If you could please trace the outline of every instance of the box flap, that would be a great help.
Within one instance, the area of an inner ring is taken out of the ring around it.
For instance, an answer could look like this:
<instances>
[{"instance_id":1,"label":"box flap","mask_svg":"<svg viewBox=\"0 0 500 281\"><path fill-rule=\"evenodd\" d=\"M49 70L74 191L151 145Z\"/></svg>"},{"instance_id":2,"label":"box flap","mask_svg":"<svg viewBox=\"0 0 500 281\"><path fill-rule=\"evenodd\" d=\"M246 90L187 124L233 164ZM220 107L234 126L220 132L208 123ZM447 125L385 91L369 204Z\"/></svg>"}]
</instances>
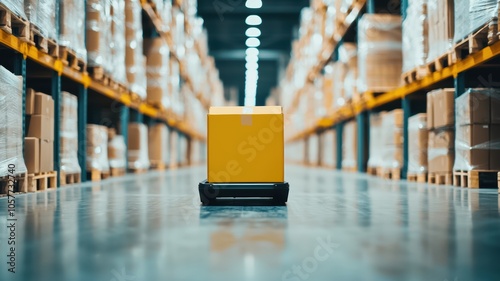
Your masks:
<instances>
[{"instance_id":1,"label":"box flap","mask_svg":"<svg viewBox=\"0 0 500 281\"><path fill-rule=\"evenodd\" d=\"M279 114L283 113L282 106L267 106L247 107L239 106L241 107L231 106L227 106L225 107L210 107L209 115L251 115L249 114L256 115Z\"/></svg>"}]
</instances>

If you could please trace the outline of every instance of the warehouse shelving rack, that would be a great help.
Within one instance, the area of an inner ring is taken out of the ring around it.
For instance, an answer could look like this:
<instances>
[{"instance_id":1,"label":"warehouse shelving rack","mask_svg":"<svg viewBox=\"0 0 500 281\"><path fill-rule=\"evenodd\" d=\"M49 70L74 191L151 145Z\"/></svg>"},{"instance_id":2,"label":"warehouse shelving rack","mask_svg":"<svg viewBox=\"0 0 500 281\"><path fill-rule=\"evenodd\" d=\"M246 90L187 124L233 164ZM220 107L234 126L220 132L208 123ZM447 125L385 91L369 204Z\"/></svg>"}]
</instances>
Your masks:
<instances>
[{"instance_id":1,"label":"warehouse shelving rack","mask_svg":"<svg viewBox=\"0 0 500 281\"><path fill-rule=\"evenodd\" d=\"M111 104L116 110L119 121L117 125L122 129L120 133L127 139L127 129L129 122L144 122L144 115L149 122L162 122L166 124L172 129L177 131L179 135L188 139L190 144L190 140L205 141L205 137L172 113L166 113L145 102L133 102L132 97L133 93L129 90L123 91L116 91L92 79L86 71L78 71L65 65L61 59L53 57L43 52L33 45L5 31L0 28L0 64L8 69L16 75L23 77L23 140L27 133L25 116L26 92L28 87L50 94L54 101L55 109L60 108L62 96L61 91L67 91L77 96L78 100L78 159L82 171L81 178L82 182L86 181L86 127L88 123L89 98L103 100ZM146 15L148 20L152 22L160 36L165 39L171 48L174 43L168 33L159 29L162 24L160 19L146 0L140 0L144 12L142 17ZM60 130L56 129L54 137L54 169L60 174L60 158L59 154L60 142ZM187 73L181 72L181 79L193 90L192 80ZM60 128L60 110L55 110L54 121L55 128ZM210 102L204 99L201 94L195 94L205 108L209 108ZM56 13L56 29L59 34L59 17ZM172 52L172 58L179 60L176 54ZM60 0L56 0L58 6Z\"/></svg>"},{"instance_id":2,"label":"warehouse shelving rack","mask_svg":"<svg viewBox=\"0 0 500 281\"><path fill-rule=\"evenodd\" d=\"M388 92L378 94L370 92L363 93L364 98L342 107L332 114L317 121L315 125L291 137L287 142L294 142L306 139L313 134L318 134L331 129L336 130L336 157L337 169L341 170L342 154L342 133L345 122L355 119L358 125L358 162L357 172L366 172L367 160L367 150L369 146L369 117L371 112L398 108L402 108L404 113L404 128L403 161L402 178L406 179L408 164L408 118L415 114L425 112L426 94L430 90L444 87L455 88L455 98L459 97L469 87L500 87L500 73L490 69L500 67L500 41L483 48L477 52L470 54L464 58L440 70L432 72L423 78ZM365 13L374 13L387 7L395 7L399 4L402 17L405 18L408 0L394 1L388 0L384 1L366 0L365 6L355 16L356 20L349 22L350 26L334 47L332 55L329 59L336 59L338 47L343 43L346 37L357 38L349 32L357 32L351 25L356 25L359 18ZM322 69L330 60L319 61L308 77L308 82L313 81L322 72L317 69ZM292 110L297 103L300 91L293 96Z\"/></svg>"}]
</instances>

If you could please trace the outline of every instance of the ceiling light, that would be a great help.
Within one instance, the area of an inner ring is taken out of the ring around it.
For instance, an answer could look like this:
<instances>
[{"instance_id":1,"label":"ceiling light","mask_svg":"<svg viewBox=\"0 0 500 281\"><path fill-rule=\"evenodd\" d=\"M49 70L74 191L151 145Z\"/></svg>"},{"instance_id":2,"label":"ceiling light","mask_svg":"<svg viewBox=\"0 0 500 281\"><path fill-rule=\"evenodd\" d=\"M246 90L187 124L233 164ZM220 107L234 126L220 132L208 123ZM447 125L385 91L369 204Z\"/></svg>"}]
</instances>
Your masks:
<instances>
[{"instance_id":1,"label":"ceiling light","mask_svg":"<svg viewBox=\"0 0 500 281\"><path fill-rule=\"evenodd\" d=\"M258 37L262 34L261 33L260 29L259 29L255 27L251 27L247 29L245 33L247 37Z\"/></svg>"},{"instance_id":2,"label":"ceiling light","mask_svg":"<svg viewBox=\"0 0 500 281\"><path fill-rule=\"evenodd\" d=\"M262 1L260 0L247 0L245 5L246 5L247 8L254 9L258 9L262 7Z\"/></svg>"},{"instance_id":3,"label":"ceiling light","mask_svg":"<svg viewBox=\"0 0 500 281\"><path fill-rule=\"evenodd\" d=\"M249 70L257 70L258 68L258 63L252 62L247 62L245 65L246 69Z\"/></svg>"},{"instance_id":4,"label":"ceiling light","mask_svg":"<svg viewBox=\"0 0 500 281\"><path fill-rule=\"evenodd\" d=\"M259 52L260 51L256 48L247 48L246 51L246 55L249 56L258 56Z\"/></svg>"},{"instance_id":5,"label":"ceiling light","mask_svg":"<svg viewBox=\"0 0 500 281\"><path fill-rule=\"evenodd\" d=\"M251 15L247 17L245 23L248 25L260 25L262 22L262 20L259 16L255 15Z\"/></svg>"},{"instance_id":6,"label":"ceiling light","mask_svg":"<svg viewBox=\"0 0 500 281\"><path fill-rule=\"evenodd\" d=\"M246 62L252 62L257 63L259 59L258 58L257 56L246 56L245 58Z\"/></svg>"},{"instance_id":7,"label":"ceiling light","mask_svg":"<svg viewBox=\"0 0 500 281\"><path fill-rule=\"evenodd\" d=\"M246 41L246 46L249 47L256 47L260 46L260 40L257 38L248 38Z\"/></svg>"}]
</instances>

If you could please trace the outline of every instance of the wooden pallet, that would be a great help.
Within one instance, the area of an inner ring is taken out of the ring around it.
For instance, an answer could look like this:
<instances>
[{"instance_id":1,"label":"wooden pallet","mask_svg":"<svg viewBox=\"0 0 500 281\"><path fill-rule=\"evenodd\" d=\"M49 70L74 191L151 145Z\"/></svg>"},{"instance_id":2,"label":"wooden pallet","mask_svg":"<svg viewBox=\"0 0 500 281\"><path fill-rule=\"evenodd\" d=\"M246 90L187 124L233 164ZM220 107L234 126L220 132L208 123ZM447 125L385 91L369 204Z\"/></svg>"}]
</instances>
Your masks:
<instances>
[{"instance_id":1,"label":"wooden pallet","mask_svg":"<svg viewBox=\"0 0 500 281\"><path fill-rule=\"evenodd\" d=\"M111 172L107 171L92 170L88 172L88 177L91 181L96 182L109 178Z\"/></svg>"},{"instance_id":2,"label":"wooden pallet","mask_svg":"<svg viewBox=\"0 0 500 281\"><path fill-rule=\"evenodd\" d=\"M21 193L27 193L28 191L28 183L27 179L28 177L27 173L22 173L24 174L20 174L13 176L8 176L0 177L0 197L4 197L7 196L12 185L14 185L13 192L14 194Z\"/></svg>"},{"instance_id":3,"label":"wooden pallet","mask_svg":"<svg viewBox=\"0 0 500 281\"><path fill-rule=\"evenodd\" d=\"M126 169L124 168L111 168L111 177L115 177L124 176L126 173Z\"/></svg>"},{"instance_id":4,"label":"wooden pallet","mask_svg":"<svg viewBox=\"0 0 500 281\"><path fill-rule=\"evenodd\" d=\"M113 91L118 92L128 92L128 88L124 85L114 80L111 76L106 73L103 67L99 66L91 66L93 67L88 67L88 70L91 77L95 80L99 82L103 85L112 89Z\"/></svg>"},{"instance_id":5,"label":"wooden pallet","mask_svg":"<svg viewBox=\"0 0 500 281\"><path fill-rule=\"evenodd\" d=\"M81 175L80 173L66 174L63 172L61 172L60 175L60 185L63 186L71 184L81 183Z\"/></svg>"},{"instance_id":6,"label":"wooden pallet","mask_svg":"<svg viewBox=\"0 0 500 281\"><path fill-rule=\"evenodd\" d=\"M52 57L57 58L59 57L59 46L56 41L45 36L44 36L38 28L32 24L30 26L30 41L33 42L38 49L44 53L45 53Z\"/></svg>"},{"instance_id":7,"label":"wooden pallet","mask_svg":"<svg viewBox=\"0 0 500 281\"><path fill-rule=\"evenodd\" d=\"M345 172L353 173L357 172L357 167L342 167L342 171Z\"/></svg>"},{"instance_id":8,"label":"wooden pallet","mask_svg":"<svg viewBox=\"0 0 500 281\"><path fill-rule=\"evenodd\" d=\"M30 41L30 24L28 20L23 19L12 12L7 8L4 5L0 4L0 29L19 38L23 41L28 42Z\"/></svg>"},{"instance_id":9,"label":"wooden pallet","mask_svg":"<svg viewBox=\"0 0 500 281\"><path fill-rule=\"evenodd\" d=\"M453 46L451 52L451 62L455 63L463 59L469 55L479 52L481 49L498 41L498 24L497 20L493 20L466 37L461 41Z\"/></svg>"},{"instance_id":10,"label":"wooden pallet","mask_svg":"<svg viewBox=\"0 0 500 281\"><path fill-rule=\"evenodd\" d=\"M377 168L375 167L367 167L367 174L370 175L377 176Z\"/></svg>"},{"instance_id":11,"label":"wooden pallet","mask_svg":"<svg viewBox=\"0 0 500 281\"><path fill-rule=\"evenodd\" d=\"M151 163L150 167L152 170L156 170L161 171L167 170L168 167L169 166L164 163L153 161L151 161Z\"/></svg>"},{"instance_id":12,"label":"wooden pallet","mask_svg":"<svg viewBox=\"0 0 500 281\"><path fill-rule=\"evenodd\" d=\"M431 72L428 65L424 66L420 66L413 69L407 72L403 73L402 77L405 84L410 84L416 81L423 79L423 78L428 76Z\"/></svg>"},{"instance_id":13,"label":"wooden pallet","mask_svg":"<svg viewBox=\"0 0 500 281\"><path fill-rule=\"evenodd\" d=\"M143 174L147 172L149 170L145 169L141 169L131 168L129 170L134 174Z\"/></svg>"},{"instance_id":14,"label":"wooden pallet","mask_svg":"<svg viewBox=\"0 0 500 281\"><path fill-rule=\"evenodd\" d=\"M134 105L138 108L143 101L140 96L133 92L130 92L130 97L132 105Z\"/></svg>"},{"instance_id":15,"label":"wooden pallet","mask_svg":"<svg viewBox=\"0 0 500 281\"><path fill-rule=\"evenodd\" d=\"M498 188L498 171L478 170L476 171L453 171L453 185L460 187L471 188Z\"/></svg>"},{"instance_id":16,"label":"wooden pallet","mask_svg":"<svg viewBox=\"0 0 500 281\"><path fill-rule=\"evenodd\" d=\"M431 73L442 70L442 69L452 65L452 56L451 52L446 52L432 61L427 63L426 65L429 70Z\"/></svg>"},{"instance_id":17,"label":"wooden pallet","mask_svg":"<svg viewBox=\"0 0 500 281\"><path fill-rule=\"evenodd\" d=\"M66 46L59 45L59 56L61 59L64 65L69 67L77 71L82 72L86 72L87 70L87 65L86 60L83 59L77 56L76 52Z\"/></svg>"},{"instance_id":18,"label":"wooden pallet","mask_svg":"<svg viewBox=\"0 0 500 281\"><path fill-rule=\"evenodd\" d=\"M452 185L453 181L452 180L452 174L451 172L449 173L429 173L428 176L428 181L426 181L430 184L441 185Z\"/></svg>"},{"instance_id":19,"label":"wooden pallet","mask_svg":"<svg viewBox=\"0 0 500 281\"><path fill-rule=\"evenodd\" d=\"M55 171L51 171L53 172L47 172L32 174L28 174L28 192L46 191L47 190L56 189L57 187L57 177L58 173Z\"/></svg>"},{"instance_id":20,"label":"wooden pallet","mask_svg":"<svg viewBox=\"0 0 500 281\"><path fill-rule=\"evenodd\" d=\"M382 178L385 179L400 180L401 178L401 169L399 168L394 168L390 169L386 168L377 168L377 176Z\"/></svg>"},{"instance_id":21,"label":"wooden pallet","mask_svg":"<svg viewBox=\"0 0 500 281\"><path fill-rule=\"evenodd\" d=\"M426 183L427 181L427 174L425 173L421 173L423 174L409 174L407 175L407 179L409 182Z\"/></svg>"}]
</instances>

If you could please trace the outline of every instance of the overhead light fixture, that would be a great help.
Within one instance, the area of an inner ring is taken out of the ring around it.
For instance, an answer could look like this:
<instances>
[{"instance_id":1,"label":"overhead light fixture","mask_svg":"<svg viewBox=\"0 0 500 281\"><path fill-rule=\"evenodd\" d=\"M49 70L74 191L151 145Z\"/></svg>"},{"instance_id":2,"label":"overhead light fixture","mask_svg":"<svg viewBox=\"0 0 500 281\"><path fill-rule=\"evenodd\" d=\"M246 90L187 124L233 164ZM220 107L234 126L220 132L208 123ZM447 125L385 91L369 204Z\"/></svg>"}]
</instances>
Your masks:
<instances>
[{"instance_id":1,"label":"overhead light fixture","mask_svg":"<svg viewBox=\"0 0 500 281\"><path fill-rule=\"evenodd\" d=\"M247 48L245 53L246 53L247 56L258 56L259 52L260 51L256 48Z\"/></svg>"},{"instance_id":2,"label":"overhead light fixture","mask_svg":"<svg viewBox=\"0 0 500 281\"><path fill-rule=\"evenodd\" d=\"M257 15L251 15L246 18L245 22L247 25L256 26L261 24L262 23L262 19Z\"/></svg>"},{"instance_id":3,"label":"overhead light fixture","mask_svg":"<svg viewBox=\"0 0 500 281\"><path fill-rule=\"evenodd\" d=\"M245 5L247 8L254 9L258 9L262 7L262 1L260 0L247 0Z\"/></svg>"},{"instance_id":4,"label":"overhead light fixture","mask_svg":"<svg viewBox=\"0 0 500 281\"><path fill-rule=\"evenodd\" d=\"M259 59L258 58L257 56L246 56L245 58L246 62L248 62L257 63Z\"/></svg>"},{"instance_id":5,"label":"overhead light fixture","mask_svg":"<svg viewBox=\"0 0 500 281\"><path fill-rule=\"evenodd\" d=\"M260 46L260 40L257 38L248 38L246 41L246 46L249 47L256 47Z\"/></svg>"},{"instance_id":6,"label":"overhead light fixture","mask_svg":"<svg viewBox=\"0 0 500 281\"><path fill-rule=\"evenodd\" d=\"M246 30L245 35L248 37L258 37L262 34L261 33L260 29L259 29L255 27L251 27Z\"/></svg>"}]
</instances>

